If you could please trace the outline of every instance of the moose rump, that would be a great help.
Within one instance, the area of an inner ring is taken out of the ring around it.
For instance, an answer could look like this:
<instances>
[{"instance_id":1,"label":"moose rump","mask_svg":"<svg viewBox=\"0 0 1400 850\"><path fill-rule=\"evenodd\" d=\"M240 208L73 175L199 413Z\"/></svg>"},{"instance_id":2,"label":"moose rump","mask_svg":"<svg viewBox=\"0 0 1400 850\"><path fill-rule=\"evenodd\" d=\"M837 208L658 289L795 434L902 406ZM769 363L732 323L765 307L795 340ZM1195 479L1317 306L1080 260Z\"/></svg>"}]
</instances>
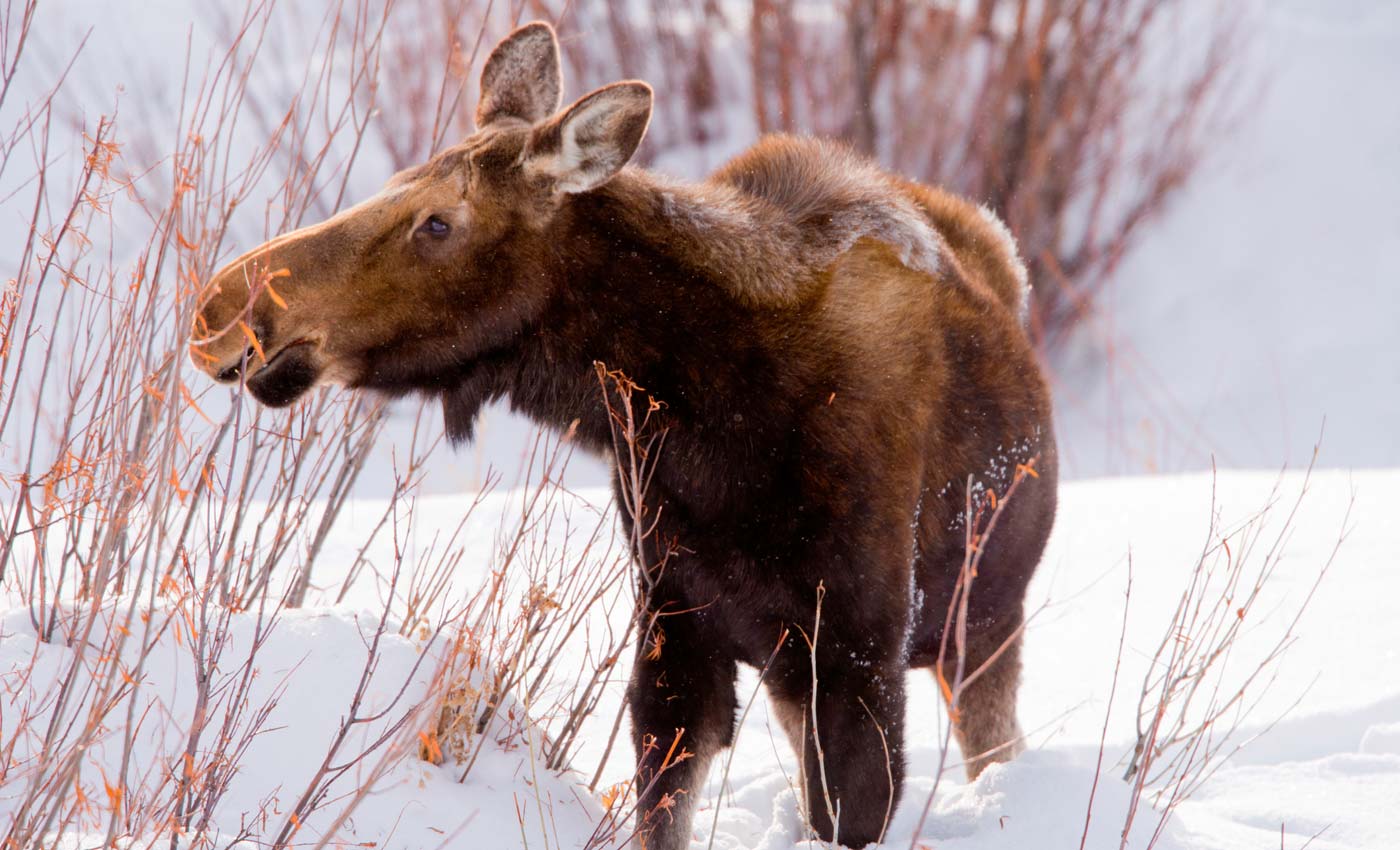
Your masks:
<instances>
[{"instance_id":1,"label":"moose rump","mask_svg":"<svg viewBox=\"0 0 1400 850\"><path fill-rule=\"evenodd\" d=\"M713 756L734 741L737 664L766 666L764 684L802 765L804 802L811 827L822 839L859 847L882 836L904 778L905 671L939 663L949 611L974 532L966 509L1005 495L1019 475L1015 497L1001 502L995 533L975 543L979 569L968 599L956 733L970 775L1013 755L1020 744L1015 709L1024 596L1054 519L1057 470L1048 392L1023 323L1028 288L1014 242L995 216L947 193L900 179L832 142L769 136L698 184L678 181L626 165L646 132L653 93L643 82L615 82L562 108L558 47L550 27L531 23L498 44L484 67L475 134L394 178L380 194L323 223L280 237L235 260L212 279L191 340L195 364L219 381L241 381L265 404L288 404L320 382L442 399L449 436L465 440L482 405L500 397L541 423L575 430L585 446L610 454L614 434L595 364L625 375L660 403L652 421L666 434L645 493L653 526L637 556L643 604L628 703L638 758L640 825L652 850L688 847L694 807ZM676 736L688 757L662 764ZM912 722L932 724L933 706L919 706Z\"/></svg>"}]
</instances>

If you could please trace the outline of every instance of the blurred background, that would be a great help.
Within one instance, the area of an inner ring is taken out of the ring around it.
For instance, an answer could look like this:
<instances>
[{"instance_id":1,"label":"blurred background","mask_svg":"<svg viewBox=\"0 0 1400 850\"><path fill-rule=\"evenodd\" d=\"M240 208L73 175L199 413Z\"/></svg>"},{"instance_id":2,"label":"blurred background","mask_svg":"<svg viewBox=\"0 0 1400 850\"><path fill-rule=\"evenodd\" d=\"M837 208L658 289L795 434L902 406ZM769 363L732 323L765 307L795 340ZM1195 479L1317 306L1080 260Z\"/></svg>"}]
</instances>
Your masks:
<instances>
[{"instance_id":1,"label":"blurred background","mask_svg":"<svg viewBox=\"0 0 1400 850\"><path fill-rule=\"evenodd\" d=\"M643 78L657 89L657 112L640 156L646 166L697 179L768 131L837 136L895 171L952 188L999 211L1020 241L1035 287L1032 331L1054 380L1065 472L1073 477L1305 463L1325 423L1321 464L1342 467L1400 466L1400 347L1392 326L1400 316L1400 98L1400 5L1388 0L838 0L663 0L659 2L408 0L309 3L74 0L10 3L2 24L4 161L0 169L0 259L7 285L7 347L25 335L24 312L67 289L24 290L47 258L102 303L152 283L158 293L145 309L166 330L140 368L189 370L178 348L191 290L214 268L265 237L318 219L373 192L393 173L470 133L477 75L488 48L515 24L540 17L556 24L564 50L567 100L617 78ZM432 449L441 415L407 400L380 410L359 399L321 399L354 434L385 429L375 451L361 450L353 490L370 495L393 487L409 457L432 457L414 468L428 492L477 488L495 468L510 482L527 465L535 429L502 407L488 411L473 447ZM72 387L71 374L10 355L2 377L10 406L45 413L0 425L6 468L62 451L64 411L50 397ZM119 314L86 307L27 330L79 361L105 357L92 329ZM78 241L64 203L98 154L105 183ZM194 376L181 388L215 422L234 400ZM576 457L565 480L581 485L606 482L604 465ZM304 410L277 427L301 440L323 432Z\"/></svg>"}]
</instances>

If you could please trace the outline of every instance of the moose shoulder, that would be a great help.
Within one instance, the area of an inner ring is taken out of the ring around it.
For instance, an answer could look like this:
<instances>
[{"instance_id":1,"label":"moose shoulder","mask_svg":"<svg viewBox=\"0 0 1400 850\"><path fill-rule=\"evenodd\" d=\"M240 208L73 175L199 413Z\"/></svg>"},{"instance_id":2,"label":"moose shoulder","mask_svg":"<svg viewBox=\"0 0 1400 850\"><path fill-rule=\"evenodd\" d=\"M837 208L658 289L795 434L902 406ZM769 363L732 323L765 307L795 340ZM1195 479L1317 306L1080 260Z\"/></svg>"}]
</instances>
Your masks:
<instances>
[{"instance_id":1,"label":"moose shoulder","mask_svg":"<svg viewBox=\"0 0 1400 850\"><path fill-rule=\"evenodd\" d=\"M694 803L713 755L733 741L736 664L769 665L764 684L803 764L809 821L819 837L857 847L881 837L903 781L904 671L953 660L944 633L970 541L966 508L1003 498L1020 470L1035 470L1001 506L994 534L978 544L979 569L967 603L956 732L970 775L1018 750L1016 698L1024 594L1054 520L1056 462L1047 389L1023 325L1028 286L1012 238L993 215L946 193L894 177L833 143L788 137L767 137L700 184L679 183L626 165L645 133L653 95L638 81L605 86L561 110L558 48L551 28L531 23L497 46L484 68L475 135L393 179L382 193L320 224L287 234L236 259L212 280L191 340L196 364L218 380L239 381L263 403L284 406L319 382L441 397L450 436L465 440L482 405L499 397L545 424L576 427L584 443L611 452L612 428L594 364L622 373L662 403L654 421L667 433L646 496L659 519L642 560L669 559L645 584L647 608L629 695L644 815L664 801L670 811L646 822L648 848L687 847ZM656 774L678 731L691 757ZM815 650L810 647L820 592L825 600ZM933 723L934 707L920 706L912 722Z\"/></svg>"}]
</instances>

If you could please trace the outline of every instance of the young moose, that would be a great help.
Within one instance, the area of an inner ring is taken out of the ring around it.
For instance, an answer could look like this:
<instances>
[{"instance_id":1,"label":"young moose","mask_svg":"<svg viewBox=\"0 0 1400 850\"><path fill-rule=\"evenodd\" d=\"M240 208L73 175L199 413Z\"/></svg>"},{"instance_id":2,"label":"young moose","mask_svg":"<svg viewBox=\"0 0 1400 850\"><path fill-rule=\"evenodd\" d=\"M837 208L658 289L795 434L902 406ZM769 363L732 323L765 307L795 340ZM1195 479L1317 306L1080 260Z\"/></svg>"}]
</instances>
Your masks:
<instances>
[{"instance_id":1,"label":"young moose","mask_svg":"<svg viewBox=\"0 0 1400 850\"><path fill-rule=\"evenodd\" d=\"M380 194L322 223L279 237L234 261L214 278L191 340L196 364L221 382L240 381L265 405L286 406L320 382L441 397L449 436L465 441L483 404L501 397L540 422L564 429L576 420L578 439L598 451L612 451L610 420L594 363L627 375L663 405L654 415L667 432L646 497L659 522L641 558L647 606L629 696L641 776L641 812L669 805L647 821L649 849L687 847L695 801L713 756L733 740L736 718L736 664L770 664L764 683L804 768L807 813L818 836L857 848L880 838L903 782L904 671L936 664L969 537L965 507L1004 496L1018 469L1031 468L984 543L966 614L965 673L954 728L971 777L1017 750L1016 696L1024 594L1050 530L1056 502L1056 462L1047 389L1024 329L1027 278L1007 230L991 214L938 190L899 179L832 143L780 136L766 138L697 185L625 167L648 127L653 92L641 81L610 84L562 109L558 46L550 27L536 22L513 32L485 63L473 136L393 178ZM679 730L690 757L653 777ZM825 599L815 651L810 649L820 586ZM913 722L935 724L933 709L923 706ZM944 681L954 681L951 654L944 654Z\"/></svg>"}]
</instances>

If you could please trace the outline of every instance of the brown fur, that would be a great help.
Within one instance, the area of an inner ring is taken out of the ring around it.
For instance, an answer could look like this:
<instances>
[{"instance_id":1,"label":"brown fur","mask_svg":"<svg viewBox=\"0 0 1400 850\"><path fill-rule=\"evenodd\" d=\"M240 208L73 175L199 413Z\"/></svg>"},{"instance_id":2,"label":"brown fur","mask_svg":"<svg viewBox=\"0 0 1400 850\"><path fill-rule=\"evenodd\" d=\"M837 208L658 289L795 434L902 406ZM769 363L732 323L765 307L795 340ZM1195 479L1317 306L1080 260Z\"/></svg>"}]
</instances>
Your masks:
<instances>
[{"instance_id":1,"label":"brown fur","mask_svg":"<svg viewBox=\"0 0 1400 850\"><path fill-rule=\"evenodd\" d=\"M623 166L644 133L651 92L641 83L617 83L547 116L540 105L557 101L558 52L543 25L530 25L502 44L487 66L484 123L472 138L392 180L384 193L324 223L272 241L235 261L214 279L192 342L197 364L221 380L245 379L255 398L284 405L325 379L392 394L425 393L441 397L450 437L466 440L480 407L497 398L556 428L578 420L579 440L602 452L612 441L593 363L624 372L665 405L656 415L668 434L647 496L662 518L645 557L655 560L664 541L680 544L647 602L666 638L659 656L638 653L630 693L634 738L670 742L678 728L693 755L642 791L643 811L679 789L678 806L657 818L647 846L664 850L687 846L691 808L710 761L734 737L736 664L762 665L784 628L792 630L764 681L807 769L804 783L811 823L824 840L838 831L826 814L826 790L840 808L839 841L857 847L878 837L903 776L904 672L936 661L947 607L963 560L966 482L1005 493L1017 464L1036 460L1037 472L1008 504L985 551L969 602L969 671L1017 633L1025 591L1054 520L1056 466L1047 389L1019 317L1026 297L1015 249L995 222L964 200L896 178L831 142L768 137L700 184L683 184ZM971 774L1014 751L1018 638L963 695L957 729ZM827 592L817 654L816 713L828 787L822 788L811 732L812 662L801 634L812 629L819 584ZM248 353L239 320L255 332L269 361ZM638 752L644 780L657 769L657 754ZM270 280L286 310L264 291L266 272L287 269ZM896 785L886 783L885 745Z\"/></svg>"}]
</instances>

